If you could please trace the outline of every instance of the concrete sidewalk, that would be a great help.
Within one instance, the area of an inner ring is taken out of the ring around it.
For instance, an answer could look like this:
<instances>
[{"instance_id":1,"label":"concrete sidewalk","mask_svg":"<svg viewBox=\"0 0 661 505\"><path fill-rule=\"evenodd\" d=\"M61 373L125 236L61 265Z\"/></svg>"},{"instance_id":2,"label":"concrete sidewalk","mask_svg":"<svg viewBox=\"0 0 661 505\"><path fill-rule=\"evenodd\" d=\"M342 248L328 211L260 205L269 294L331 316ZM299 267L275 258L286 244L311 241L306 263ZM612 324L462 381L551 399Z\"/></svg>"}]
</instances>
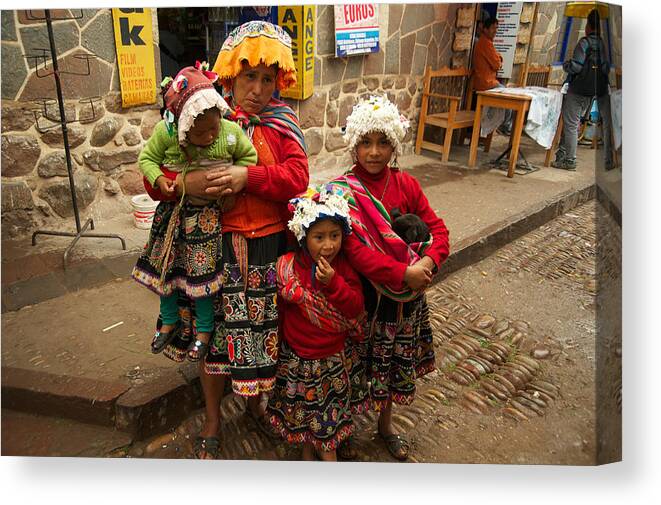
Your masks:
<instances>
[{"instance_id":1,"label":"concrete sidewalk","mask_svg":"<svg viewBox=\"0 0 661 505\"><path fill-rule=\"evenodd\" d=\"M76 246L67 272L62 269L62 253L69 243L67 239L40 237L35 248L25 241L2 244L2 382L3 408L50 416L65 417L88 423L113 427L134 440L169 430L202 404L196 367L189 363L177 365L162 356L150 355L148 348L158 309L158 297L127 278L149 232L134 228L129 214L96 224L105 233L120 233L127 241L127 252L121 252L118 242L83 239ZM594 150L579 148L579 168L576 173L549 168L508 179L502 171L488 168L485 163L506 148L506 138L495 137L490 155L480 152L478 168L470 169L458 162L441 164L434 155L410 156L400 160L400 165L419 179L432 206L445 221L450 231L452 253L440 276L480 260L514 239L584 202L600 195L595 184ZM529 160L540 167L543 163L544 151L527 139L521 147ZM467 160L469 147L453 146L453 159ZM615 188L621 173L618 169L607 174ZM620 204L605 193L616 211Z\"/></svg>"}]
</instances>

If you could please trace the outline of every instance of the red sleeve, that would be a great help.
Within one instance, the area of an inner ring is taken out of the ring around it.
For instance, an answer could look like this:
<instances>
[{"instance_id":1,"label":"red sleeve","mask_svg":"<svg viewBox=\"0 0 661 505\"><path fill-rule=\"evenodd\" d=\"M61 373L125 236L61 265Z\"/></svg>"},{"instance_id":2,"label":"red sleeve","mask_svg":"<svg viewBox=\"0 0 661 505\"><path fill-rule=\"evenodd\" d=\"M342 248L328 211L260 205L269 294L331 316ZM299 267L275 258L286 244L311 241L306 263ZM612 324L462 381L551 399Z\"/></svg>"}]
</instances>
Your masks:
<instances>
[{"instance_id":1,"label":"red sleeve","mask_svg":"<svg viewBox=\"0 0 661 505\"><path fill-rule=\"evenodd\" d=\"M174 201L178 198L176 195L168 196L163 195L158 187L153 187L146 178L143 177L143 182L145 189L151 198L156 201ZM166 178L173 180L175 180L178 174L162 167L161 166L161 170Z\"/></svg>"},{"instance_id":2,"label":"red sleeve","mask_svg":"<svg viewBox=\"0 0 661 505\"><path fill-rule=\"evenodd\" d=\"M433 238L432 245L425 251L425 255L429 256L439 268L449 255L449 232L443 220L439 218L431 207L417 179L409 175L403 179L406 180L406 195L412 207L410 212L414 213L422 219L429 228L430 233Z\"/></svg>"},{"instance_id":3,"label":"red sleeve","mask_svg":"<svg viewBox=\"0 0 661 505\"><path fill-rule=\"evenodd\" d=\"M371 249L365 245L352 233L343 240L343 248L345 256L353 268L358 272L366 277L371 281L382 284L390 284L397 289L404 286L404 276L407 265L397 261L391 257L380 252Z\"/></svg>"},{"instance_id":4,"label":"red sleeve","mask_svg":"<svg viewBox=\"0 0 661 505\"><path fill-rule=\"evenodd\" d=\"M361 314L364 310L364 299L362 291L362 285L358 276L348 264L344 264L335 268L335 273L327 286L321 284L321 289L324 293L328 301L340 312L349 318L355 318Z\"/></svg>"},{"instance_id":5,"label":"red sleeve","mask_svg":"<svg viewBox=\"0 0 661 505\"><path fill-rule=\"evenodd\" d=\"M278 164L267 166L260 165L248 167L248 179L245 191L273 201L285 202L306 190L308 185L309 179L308 159L304 151L296 141L269 128L264 128L264 134L272 150L277 156Z\"/></svg>"}]
</instances>

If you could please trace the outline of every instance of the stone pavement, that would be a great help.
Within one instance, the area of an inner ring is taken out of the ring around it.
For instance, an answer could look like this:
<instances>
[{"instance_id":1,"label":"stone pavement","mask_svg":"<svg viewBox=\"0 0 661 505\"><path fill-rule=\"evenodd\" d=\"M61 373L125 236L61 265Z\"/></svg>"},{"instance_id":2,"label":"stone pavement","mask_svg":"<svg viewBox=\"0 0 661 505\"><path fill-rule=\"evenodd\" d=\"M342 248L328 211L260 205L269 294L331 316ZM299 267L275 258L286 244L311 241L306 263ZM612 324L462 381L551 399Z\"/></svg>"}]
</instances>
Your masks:
<instances>
[{"instance_id":1,"label":"stone pavement","mask_svg":"<svg viewBox=\"0 0 661 505\"><path fill-rule=\"evenodd\" d=\"M28 412L22 416L44 415L73 418L75 422L107 427L109 445L138 440L169 430L183 422L201 406L198 374L192 364L174 365L166 359L146 352L158 305L158 298L126 278L149 232L132 228L131 215L122 215L96 225L105 232L122 234L128 241L129 251L116 255L119 245L110 241L82 240L76 245L70 268L65 272L61 266L61 254L69 240L41 237L34 248L27 243L2 243L2 379L3 407ZM581 168L575 173L548 168L528 175L507 179L502 172L481 167L471 170L457 163L444 165L429 156L409 156L399 162L418 177L432 205L445 220L451 232L452 255L440 277L483 259L500 247L597 195L593 170ZM523 148L534 163L541 163L544 152L527 143ZM588 167L594 151L581 148L579 166ZM20 414L4 410L3 424L12 422ZM491 151L495 154L503 148L505 140L496 138ZM256 455L263 449L256 440L246 442ZM467 158L467 147L457 147L454 156ZM17 420L16 425L29 425L29 421ZM233 408L237 414L242 406L237 403ZM481 152L481 163L487 159Z\"/></svg>"}]
</instances>

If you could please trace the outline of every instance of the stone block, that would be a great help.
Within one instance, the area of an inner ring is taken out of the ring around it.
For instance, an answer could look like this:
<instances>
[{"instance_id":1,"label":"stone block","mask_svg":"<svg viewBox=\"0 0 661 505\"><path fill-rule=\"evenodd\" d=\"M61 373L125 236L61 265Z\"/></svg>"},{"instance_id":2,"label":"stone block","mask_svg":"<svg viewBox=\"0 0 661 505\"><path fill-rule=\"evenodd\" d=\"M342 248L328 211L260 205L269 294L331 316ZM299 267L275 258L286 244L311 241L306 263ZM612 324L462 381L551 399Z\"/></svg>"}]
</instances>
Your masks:
<instances>
[{"instance_id":1,"label":"stone block","mask_svg":"<svg viewBox=\"0 0 661 505\"><path fill-rule=\"evenodd\" d=\"M104 181L103 188L105 192L111 195L116 195L120 193L121 192L121 188L118 182L112 179L106 179L108 180Z\"/></svg>"},{"instance_id":2,"label":"stone block","mask_svg":"<svg viewBox=\"0 0 661 505\"><path fill-rule=\"evenodd\" d=\"M517 36L517 43L522 44L529 44L530 40L532 25L530 24L520 24L519 29Z\"/></svg>"},{"instance_id":3,"label":"stone block","mask_svg":"<svg viewBox=\"0 0 661 505\"><path fill-rule=\"evenodd\" d=\"M141 194L145 192L142 173L137 168L135 165L121 173L117 180L118 183L123 193L127 195L132 195Z\"/></svg>"},{"instance_id":4,"label":"stone block","mask_svg":"<svg viewBox=\"0 0 661 505\"><path fill-rule=\"evenodd\" d=\"M47 154L40 160L37 170L40 177L49 178L57 176L66 176L68 175L66 158L65 153L62 149L58 151L54 151ZM72 162L72 170L76 171L76 166Z\"/></svg>"},{"instance_id":5,"label":"stone block","mask_svg":"<svg viewBox=\"0 0 661 505\"><path fill-rule=\"evenodd\" d=\"M73 19L69 21L59 21L53 23L53 29L54 39L57 44L57 50L60 55L64 54L78 46L80 33L78 25ZM45 22L40 21L38 25L20 27L19 29L23 46L28 49L35 48L49 48L50 45L48 33L45 27Z\"/></svg>"},{"instance_id":6,"label":"stone block","mask_svg":"<svg viewBox=\"0 0 661 505\"><path fill-rule=\"evenodd\" d=\"M12 100L16 98L19 91L28 74L26 59L23 56L23 48L16 46L2 43L2 56L0 66L2 78L1 83L1 91L2 99Z\"/></svg>"},{"instance_id":7,"label":"stone block","mask_svg":"<svg viewBox=\"0 0 661 505\"><path fill-rule=\"evenodd\" d=\"M453 53L451 59L451 64L452 68L467 67L468 57L468 53L464 51L463 52Z\"/></svg>"},{"instance_id":8,"label":"stone block","mask_svg":"<svg viewBox=\"0 0 661 505\"><path fill-rule=\"evenodd\" d=\"M314 87L321 86L322 66L322 61L320 58L316 57L314 59L315 63L314 70Z\"/></svg>"},{"instance_id":9,"label":"stone block","mask_svg":"<svg viewBox=\"0 0 661 505\"><path fill-rule=\"evenodd\" d=\"M388 5L388 37L392 36L392 34L399 30L401 23L402 16L405 5L393 3Z\"/></svg>"},{"instance_id":10,"label":"stone block","mask_svg":"<svg viewBox=\"0 0 661 505\"><path fill-rule=\"evenodd\" d=\"M99 9L81 9L82 13L82 17L81 18L76 20L78 24L80 27L84 27L99 11Z\"/></svg>"},{"instance_id":11,"label":"stone block","mask_svg":"<svg viewBox=\"0 0 661 505\"><path fill-rule=\"evenodd\" d=\"M24 181L3 181L0 186L2 195L2 213L17 210L29 210L34 208L34 203L31 190Z\"/></svg>"},{"instance_id":12,"label":"stone block","mask_svg":"<svg viewBox=\"0 0 661 505\"><path fill-rule=\"evenodd\" d=\"M83 157L85 165L96 171L111 172L116 169L125 164L129 164L137 162L140 149L122 149L114 151L88 151L84 153Z\"/></svg>"},{"instance_id":13,"label":"stone block","mask_svg":"<svg viewBox=\"0 0 661 505\"><path fill-rule=\"evenodd\" d=\"M416 37L416 43L424 46L428 45L431 39L431 25L430 25L417 32Z\"/></svg>"},{"instance_id":14,"label":"stone block","mask_svg":"<svg viewBox=\"0 0 661 505\"><path fill-rule=\"evenodd\" d=\"M26 175L32 172L41 154L41 149L36 138L30 135L13 135L9 134L2 135L1 146L1 155L2 177L13 177Z\"/></svg>"},{"instance_id":15,"label":"stone block","mask_svg":"<svg viewBox=\"0 0 661 505\"><path fill-rule=\"evenodd\" d=\"M333 101L338 99L339 97L342 85L339 83L337 83L330 88L329 93L329 101Z\"/></svg>"},{"instance_id":16,"label":"stone block","mask_svg":"<svg viewBox=\"0 0 661 505\"><path fill-rule=\"evenodd\" d=\"M533 18L535 4L532 2L525 2L523 5L520 17L520 23L528 23L532 22Z\"/></svg>"},{"instance_id":17,"label":"stone block","mask_svg":"<svg viewBox=\"0 0 661 505\"><path fill-rule=\"evenodd\" d=\"M110 10L104 10L97 15L82 31L81 36L81 45L104 60L110 63L114 63L115 59L115 44L112 15Z\"/></svg>"},{"instance_id":18,"label":"stone block","mask_svg":"<svg viewBox=\"0 0 661 505\"><path fill-rule=\"evenodd\" d=\"M39 192L39 197L46 201L57 214L61 217L69 217L73 215L73 210L71 196L71 192L68 178L64 178L43 186ZM80 209L86 209L94 200L98 186L98 181L97 177L86 173L76 172L74 175L74 183L78 207Z\"/></svg>"},{"instance_id":19,"label":"stone block","mask_svg":"<svg viewBox=\"0 0 661 505\"><path fill-rule=\"evenodd\" d=\"M33 211L27 210L13 210L15 211L3 212L1 218L2 226L2 235L3 239L8 238L13 239L25 236L26 231L33 229L35 225L35 222L33 216ZM7 300L3 297L3 309ZM6 398L4 401L6 406ZM14 300L12 296L12 301Z\"/></svg>"},{"instance_id":20,"label":"stone block","mask_svg":"<svg viewBox=\"0 0 661 505\"><path fill-rule=\"evenodd\" d=\"M400 66L400 72L396 72L405 75L409 75L411 71L415 47L415 34L411 34L406 36L401 39L400 54L401 63Z\"/></svg>"},{"instance_id":21,"label":"stone block","mask_svg":"<svg viewBox=\"0 0 661 505\"><path fill-rule=\"evenodd\" d=\"M105 116L105 108L102 102L98 101L93 103L87 102L80 105L78 116L81 124L90 124L95 122L99 120Z\"/></svg>"},{"instance_id":22,"label":"stone block","mask_svg":"<svg viewBox=\"0 0 661 505\"><path fill-rule=\"evenodd\" d=\"M432 4L426 3L428 4L406 4L405 7L402 19L400 33L404 36L430 24L434 19L434 9Z\"/></svg>"},{"instance_id":23,"label":"stone block","mask_svg":"<svg viewBox=\"0 0 661 505\"><path fill-rule=\"evenodd\" d=\"M94 147L100 147L105 145L113 139L121 127L120 120L114 117L107 117L98 122L93 129L90 138L90 145Z\"/></svg>"},{"instance_id":24,"label":"stone block","mask_svg":"<svg viewBox=\"0 0 661 505\"><path fill-rule=\"evenodd\" d=\"M333 28L334 26L334 9L332 5L328 5L324 6L318 6L317 27L317 35L316 54L322 56L335 54L335 33Z\"/></svg>"},{"instance_id":25,"label":"stone block","mask_svg":"<svg viewBox=\"0 0 661 505\"><path fill-rule=\"evenodd\" d=\"M527 51L527 46L519 44L517 44L517 46L515 50L515 53L513 63L516 64L521 64L525 63Z\"/></svg>"},{"instance_id":26,"label":"stone block","mask_svg":"<svg viewBox=\"0 0 661 505\"><path fill-rule=\"evenodd\" d=\"M411 69L411 75L416 76L420 76L424 74L425 67L426 63L427 52L427 48L423 46L416 44L414 50L413 61Z\"/></svg>"},{"instance_id":27,"label":"stone block","mask_svg":"<svg viewBox=\"0 0 661 505\"><path fill-rule=\"evenodd\" d=\"M123 131L122 135L122 139L126 145L130 146L134 146L140 144L142 140L142 138L137 128L130 128Z\"/></svg>"},{"instance_id":28,"label":"stone block","mask_svg":"<svg viewBox=\"0 0 661 505\"><path fill-rule=\"evenodd\" d=\"M315 91L309 98L300 102L300 113L299 118L301 128L319 127L324 125L324 113L327 101L327 92Z\"/></svg>"},{"instance_id":29,"label":"stone block","mask_svg":"<svg viewBox=\"0 0 661 505\"><path fill-rule=\"evenodd\" d=\"M339 105L338 120L338 126L343 127L346 123L346 118L352 111L354 106L357 102L356 98L352 96L344 96L340 101Z\"/></svg>"},{"instance_id":30,"label":"stone block","mask_svg":"<svg viewBox=\"0 0 661 505\"><path fill-rule=\"evenodd\" d=\"M326 140L325 145L327 151L332 152L337 150L346 146L344 141L342 132L338 129L335 129L328 132L326 136Z\"/></svg>"},{"instance_id":31,"label":"stone block","mask_svg":"<svg viewBox=\"0 0 661 505\"><path fill-rule=\"evenodd\" d=\"M397 105L398 109L402 114L407 115L408 110L411 104L411 98L407 91L398 91L395 101L396 106Z\"/></svg>"},{"instance_id":32,"label":"stone block","mask_svg":"<svg viewBox=\"0 0 661 505\"><path fill-rule=\"evenodd\" d=\"M395 77L393 76L386 76L383 78L382 85L382 89L386 90L392 88L395 83ZM405 84L405 80L403 77L399 76L398 75L397 79L403 78Z\"/></svg>"},{"instance_id":33,"label":"stone block","mask_svg":"<svg viewBox=\"0 0 661 505\"><path fill-rule=\"evenodd\" d=\"M338 118L338 106L336 101L331 101L327 104L326 111L326 122L327 126L332 127L337 126Z\"/></svg>"},{"instance_id":34,"label":"stone block","mask_svg":"<svg viewBox=\"0 0 661 505\"><path fill-rule=\"evenodd\" d=\"M104 101L105 109L110 112L117 113L122 112L122 102L121 93L115 92L111 92L104 97Z\"/></svg>"},{"instance_id":35,"label":"stone block","mask_svg":"<svg viewBox=\"0 0 661 505\"><path fill-rule=\"evenodd\" d=\"M1 15L1 35L2 41L18 41L16 30L15 21L15 11L7 10L2 10Z\"/></svg>"},{"instance_id":36,"label":"stone block","mask_svg":"<svg viewBox=\"0 0 661 505\"><path fill-rule=\"evenodd\" d=\"M354 80L349 80L351 81L347 81L343 82L342 87L342 93L354 93L357 91L358 87L358 81Z\"/></svg>"},{"instance_id":37,"label":"stone block","mask_svg":"<svg viewBox=\"0 0 661 505\"><path fill-rule=\"evenodd\" d=\"M397 32L386 42L385 61L385 74L400 74L400 41L399 32Z\"/></svg>"},{"instance_id":38,"label":"stone block","mask_svg":"<svg viewBox=\"0 0 661 505\"><path fill-rule=\"evenodd\" d=\"M1 124L2 132L15 131L23 131L27 130L35 124L35 119L32 110L35 106L23 103L4 100L3 99L1 109L2 119Z\"/></svg>"},{"instance_id":39,"label":"stone block","mask_svg":"<svg viewBox=\"0 0 661 505\"><path fill-rule=\"evenodd\" d=\"M162 119L158 110L150 110L145 112L142 119L141 130L141 135L144 140L148 140L152 134L155 126L158 122Z\"/></svg>"},{"instance_id":40,"label":"stone block","mask_svg":"<svg viewBox=\"0 0 661 505\"><path fill-rule=\"evenodd\" d=\"M307 147L308 155L313 156L319 154L323 147L324 142L323 133L323 128L311 128L305 131L305 139Z\"/></svg>"},{"instance_id":41,"label":"stone block","mask_svg":"<svg viewBox=\"0 0 661 505\"><path fill-rule=\"evenodd\" d=\"M472 26L474 20L475 14L473 5L470 7L463 7L459 8L457 12L456 23L456 28L468 28Z\"/></svg>"},{"instance_id":42,"label":"stone block","mask_svg":"<svg viewBox=\"0 0 661 505\"><path fill-rule=\"evenodd\" d=\"M360 78L363 73L363 65L364 55L355 55L347 58L347 62L343 78L343 80L354 79Z\"/></svg>"},{"instance_id":43,"label":"stone block","mask_svg":"<svg viewBox=\"0 0 661 505\"><path fill-rule=\"evenodd\" d=\"M363 75L380 75L384 73L385 53L382 46L378 52L365 55L364 60L364 68Z\"/></svg>"},{"instance_id":44,"label":"stone block","mask_svg":"<svg viewBox=\"0 0 661 505\"><path fill-rule=\"evenodd\" d=\"M380 83L378 78L374 77L364 77L363 79L363 83L364 83L368 90L373 91L377 89L379 87Z\"/></svg>"},{"instance_id":45,"label":"stone block","mask_svg":"<svg viewBox=\"0 0 661 505\"><path fill-rule=\"evenodd\" d=\"M323 60L322 78L322 85L324 86L342 81L346 65L346 58L338 58L330 57Z\"/></svg>"},{"instance_id":46,"label":"stone block","mask_svg":"<svg viewBox=\"0 0 661 505\"><path fill-rule=\"evenodd\" d=\"M84 143L86 139L86 129L75 123L67 124L67 136L69 147L73 149ZM51 147L63 147L63 140L62 129L59 125L58 127L50 129L45 132L41 135L41 140Z\"/></svg>"},{"instance_id":47,"label":"stone block","mask_svg":"<svg viewBox=\"0 0 661 505\"><path fill-rule=\"evenodd\" d=\"M452 50L456 52L469 50L472 42L471 32L466 29L462 29L456 31L454 35L454 41L452 46Z\"/></svg>"}]
</instances>

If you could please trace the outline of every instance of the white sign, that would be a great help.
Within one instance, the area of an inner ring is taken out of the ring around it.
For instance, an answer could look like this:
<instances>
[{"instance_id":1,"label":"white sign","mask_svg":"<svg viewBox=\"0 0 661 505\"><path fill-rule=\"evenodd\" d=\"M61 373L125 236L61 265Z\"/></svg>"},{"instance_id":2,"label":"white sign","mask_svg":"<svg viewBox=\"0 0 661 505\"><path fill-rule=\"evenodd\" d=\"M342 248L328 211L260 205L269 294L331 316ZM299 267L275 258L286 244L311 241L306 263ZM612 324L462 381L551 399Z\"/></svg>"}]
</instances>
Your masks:
<instances>
[{"instance_id":1,"label":"white sign","mask_svg":"<svg viewBox=\"0 0 661 505\"><path fill-rule=\"evenodd\" d=\"M342 57L360 54L379 52L379 35L378 12L377 4L348 4L348 5L334 5L335 23L335 53L336 57Z\"/></svg>"},{"instance_id":2,"label":"white sign","mask_svg":"<svg viewBox=\"0 0 661 505\"><path fill-rule=\"evenodd\" d=\"M493 41L495 49L500 53L503 58L502 68L497 72L497 77L502 78L510 78L512 73L520 17L523 5L523 2L499 2L497 10L496 17L498 21L498 28Z\"/></svg>"}]
</instances>

